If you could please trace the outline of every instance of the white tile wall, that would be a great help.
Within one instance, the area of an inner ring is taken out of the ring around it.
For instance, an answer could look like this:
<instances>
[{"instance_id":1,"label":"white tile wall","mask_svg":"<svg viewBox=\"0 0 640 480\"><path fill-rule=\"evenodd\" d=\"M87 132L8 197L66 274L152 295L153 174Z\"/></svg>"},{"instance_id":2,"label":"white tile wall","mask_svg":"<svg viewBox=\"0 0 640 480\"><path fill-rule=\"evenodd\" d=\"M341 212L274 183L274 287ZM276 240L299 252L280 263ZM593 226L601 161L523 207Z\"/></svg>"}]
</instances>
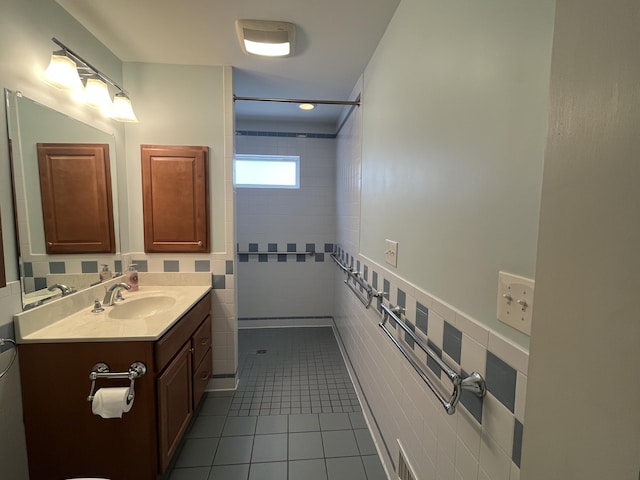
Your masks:
<instances>
[{"instance_id":1,"label":"white tile wall","mask_svg":"<svg viewBox=\"0 0 640 480\"><path fill-rule=\"evenodd\" d=\"M396 302L398 287L406 293L407 319L414 322L416 301L429 308L429 339L439 347L443 347L444 321L455 327L462 333L460 366L467 372L476 371L486 376L487 349L517 370L515 412L511 412L490 393L484 401L482 423L478 422L461 403L454 415L448 416L433 395L377 325L382 318L375 308L366 309L343 284L344 274L334 267L335 308L334 318L340 338L362 387L366 413L373 417L370 421L376 441L387 448L380 449L387 468L397 463L398 449L396 439L400 439L420 479L485 480L519 480L519 469L511 460L515 417L523 422L528 353L485 327L465 313L398 277L385 267L357 254L359 247L360 150L359 145L360 118L357 111L344 126L337 143L337 241L339 248L361 262L361 272L367 265L371 284L373 271L378 273L378 288L382 290L383 278L391 281L390 302ZM451 387L446 378L441 385L443 391L450 392ZM452 362L446 353L442 356Z\"/></svg>"},{"instance_id":2,"label":"white tile wall","mask_svg":"<svg viewBox=\"0 0 640 480\"><path fill-rule=\"evenodd\" d=\"M300 155L300 189L237 189L237 241L240 251L247 251L249 243L258 243L260 251L267 251L269 243L278 243L278 251L286 251L286 243L296 243L298 251L304 251L307 243L315 243L317 252L324 252L324 243L335 244L335 168L336 143L334 139L318 138L283 137L238 135L236 139L236 151L241 154L286 155ZM243 318L291 318L309 316L332 316L332 289L327 287L332 280L333 266L329 256L325 254L324 262L316 262L315 257L307 256L304 262L297 262L295 256L287 256L287 262L278 262L277 256L268 256L268 262L259 262L258 256L249 256L248 262L238 262L238 317ZM257 131L273 131L277 126L265 125Z\"/></svg>"}]
</instances>

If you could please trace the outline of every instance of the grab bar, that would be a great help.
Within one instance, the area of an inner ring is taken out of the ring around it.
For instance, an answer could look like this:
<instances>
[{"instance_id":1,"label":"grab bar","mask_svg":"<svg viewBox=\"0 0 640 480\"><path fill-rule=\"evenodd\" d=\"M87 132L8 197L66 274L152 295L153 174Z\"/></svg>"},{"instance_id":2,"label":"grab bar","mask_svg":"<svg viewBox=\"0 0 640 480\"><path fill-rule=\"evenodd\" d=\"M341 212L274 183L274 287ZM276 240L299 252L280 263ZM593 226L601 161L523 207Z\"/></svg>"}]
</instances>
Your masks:
<instances>
[{"instance_id":1,"label":"grab bar","mask_svg":"<svg viewBox=\"0 0 640 480\"><path fill-rule=\"evenodd\" d=\"M347 273L352 272L354 268L345 266L337 257L336 253L335 252L330 254L331 257L334 261L339 267L342 270Z\"/></svg>"},{"instance_id":2,"label":"grab bar","mask_svg":"<svg viewBox=\"0 0 640 480\"><path fill-rule=\"evenodd\" d=\"M335 253L332 253L331 256L335 263L347 274L347 279L343 282L347 285L360 301L367 309L370 307L373 298L380 298L383 296L383 292L374 290L374 288L362 279L360 272L354 272L352 267L345 266L337 257ZM366 298L356 287L357 283L362 289L366 291ZM349 283L349 279L353 280L353 285Z\"/></svg>"},{"instance_id":3,"label":"grab bar","mask_svg":"<svg viewBox=\"0 0 640 480\"><path fill-rule=\"evenodd\" d=\"M134 396L134 387L135 379L142 377L146 374L147 368L144 363L138 361L132 363L127 372L110 372L109 366L106 363L100 362L94 365L89 375L91 382L90 392L87 401L93 401L96 382L97 379L130 379L130 390L127 399L129 401L133 400Z\"/></svg>"},{"instance_id":4,"label":"grab bar","mask_svg":"<svg viewBox=\"0 0 640 480\"><path fill-rule=\"evenodd\" d=\"M462 390L470 391L480 398L484 397L486 393L486 384L484 379L479 373L474 371L468 377L463 378L456 372L452 369L430 348L398 317L393 309L382 303L381 307L384 313L383 321L378 324L416 371L442 404L448 415L454 415L457 404L459 403ZM390 318L408 334L411 338L429 357L435 361L440 368L447 376L453 385L453 391L451 395L448 399L436 388L417 362L405 349L395 337L387 328L385 324L389 318Z\"/></svg>"}]
</instances>

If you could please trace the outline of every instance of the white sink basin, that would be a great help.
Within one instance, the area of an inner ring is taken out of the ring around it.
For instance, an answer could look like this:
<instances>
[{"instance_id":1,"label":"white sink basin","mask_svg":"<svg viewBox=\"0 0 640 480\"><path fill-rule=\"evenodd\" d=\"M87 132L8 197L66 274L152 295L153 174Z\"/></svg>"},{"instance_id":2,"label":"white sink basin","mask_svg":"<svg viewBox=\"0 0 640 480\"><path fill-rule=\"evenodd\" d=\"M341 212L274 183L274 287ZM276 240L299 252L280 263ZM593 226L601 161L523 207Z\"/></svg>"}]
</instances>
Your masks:
<instances>
[{"instance_id":1,"label":"white sink basin","mask_svg":"<svg viewBox=\"0 0 640 480\"><path fill-rule=\"evenodd\" d=\"M121 320L132 319L140 319L150 317L171 309L176 303L176 298L165 294L150 294L142 297L132 298L125 298L124 301L116 303L111 307L107 307L108 311L107 315L109 318Z\"/></svg>"}]
</instances>

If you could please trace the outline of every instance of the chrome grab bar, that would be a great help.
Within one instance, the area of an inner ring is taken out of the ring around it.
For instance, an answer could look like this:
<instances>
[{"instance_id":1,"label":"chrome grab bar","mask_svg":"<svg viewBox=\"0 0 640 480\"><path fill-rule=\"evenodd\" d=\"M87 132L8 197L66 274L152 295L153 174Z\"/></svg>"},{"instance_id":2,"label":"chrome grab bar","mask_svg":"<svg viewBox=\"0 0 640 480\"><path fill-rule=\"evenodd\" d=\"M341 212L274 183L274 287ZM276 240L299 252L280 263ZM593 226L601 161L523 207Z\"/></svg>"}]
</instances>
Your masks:
<instances>
[{"instance_id":1,"label":"chrome grab bar","mask_svg":"<svg viewBox=\"0 0 640 480\"><path fill-rule=\"evenodd\" d=\"M98 379L130 379L130 390L127 399L129 401L133 400L135 392L134 391L134 387L135 379L145 376L147 369L146 365L142 362L137 361L132 363L128 371L126 372L110 372L109 366L105 363L101 362L94 365L89 375L89 379L91 380L91 386L89 396L87 397L87 401L92 402L94 397L96 381Z\"/></svg>"},{"instance_id":2,"label":"chrome grab bar","mask_svg":"<svg viewBox=\"0 0 640 480\"><path fill-rule=\"evenodd\" d=\"M4 346L6 342L12 344L13 353L7 365L0 373L0 379L5 376L13 364L16 358L17 354L17 345L15 340L7 338L0 338L0 347Z\"/></svg>"},{"instance_id":3,"label":"chrome grab bar","mask_svg":"<svg viewBox=\"0 0 640 480\"><path fill-rule=\"evenodd\" d=\"M451 415L455 413L456 406L460 400L462 390L470 391L480 398L484 397L486 393L486 383L482 376L477 372L472 372L468 377L464 378L452 369L407 326L396 314L397 310L382 303L381 307L383 311L383 321L378 324L416 371L442 404L447 414ZM386 322L390 318L408 334L411 338L429 357L435 361L440 368L447 376L453 385L453 391L451 395L448 399L439 391L427 376L413 356L408 353L402 345L386 327Z\"/></svg>"},{"instance_id":4,"label":"chrome grab bar","mask_svg":"<svg viewBox=\"0 0 640 480\"><path fill-rule=\"evenodd\" d=\"M334 252L330 255L336 264L348 275L344 282L351 290L365 307L367 310L370 306L373 298L382 298L383 292L374 290L372 286L371 286L362 279L360 272L354 272L353 267L348 267L341 263ZM366 292L366 296L356 288L356 284L362 288ZM352 280L353 285L348 282Z\"/></svg>"}]
</instances>

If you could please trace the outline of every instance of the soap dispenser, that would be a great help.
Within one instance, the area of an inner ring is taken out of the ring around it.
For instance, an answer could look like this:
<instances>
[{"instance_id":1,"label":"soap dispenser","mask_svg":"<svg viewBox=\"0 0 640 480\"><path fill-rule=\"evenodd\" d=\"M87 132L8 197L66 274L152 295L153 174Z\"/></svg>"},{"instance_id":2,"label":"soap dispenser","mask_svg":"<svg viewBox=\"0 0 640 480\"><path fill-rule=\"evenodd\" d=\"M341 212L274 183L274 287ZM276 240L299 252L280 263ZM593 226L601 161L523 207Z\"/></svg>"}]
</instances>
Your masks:
<instances>
[{"instance_id":1,"label":"soap dispenser","mask_svg":"<svg viewBox=\"0 0 640 480\"><path fill-rule=\"evenodd\" d=\"M102 270L99 275L99 277L101 281L105 281L110 279L113 277L113 273L110 270L107 264L103 264L102 266Z\"/></svg>"},{"instance_id":2,"label":"soap dispenser","mask_svg":"<svg viewBox=\"0 0 640 480\"><path fill-rule=\"evenodd\" d=\"M129 291L132 292L138 291L139 287L138 283L139 281L138 276L138 272L136 269L136 264L131 264L128 268L126 276L126 281L131 287Z\"/></svg>"}]
</instances>

